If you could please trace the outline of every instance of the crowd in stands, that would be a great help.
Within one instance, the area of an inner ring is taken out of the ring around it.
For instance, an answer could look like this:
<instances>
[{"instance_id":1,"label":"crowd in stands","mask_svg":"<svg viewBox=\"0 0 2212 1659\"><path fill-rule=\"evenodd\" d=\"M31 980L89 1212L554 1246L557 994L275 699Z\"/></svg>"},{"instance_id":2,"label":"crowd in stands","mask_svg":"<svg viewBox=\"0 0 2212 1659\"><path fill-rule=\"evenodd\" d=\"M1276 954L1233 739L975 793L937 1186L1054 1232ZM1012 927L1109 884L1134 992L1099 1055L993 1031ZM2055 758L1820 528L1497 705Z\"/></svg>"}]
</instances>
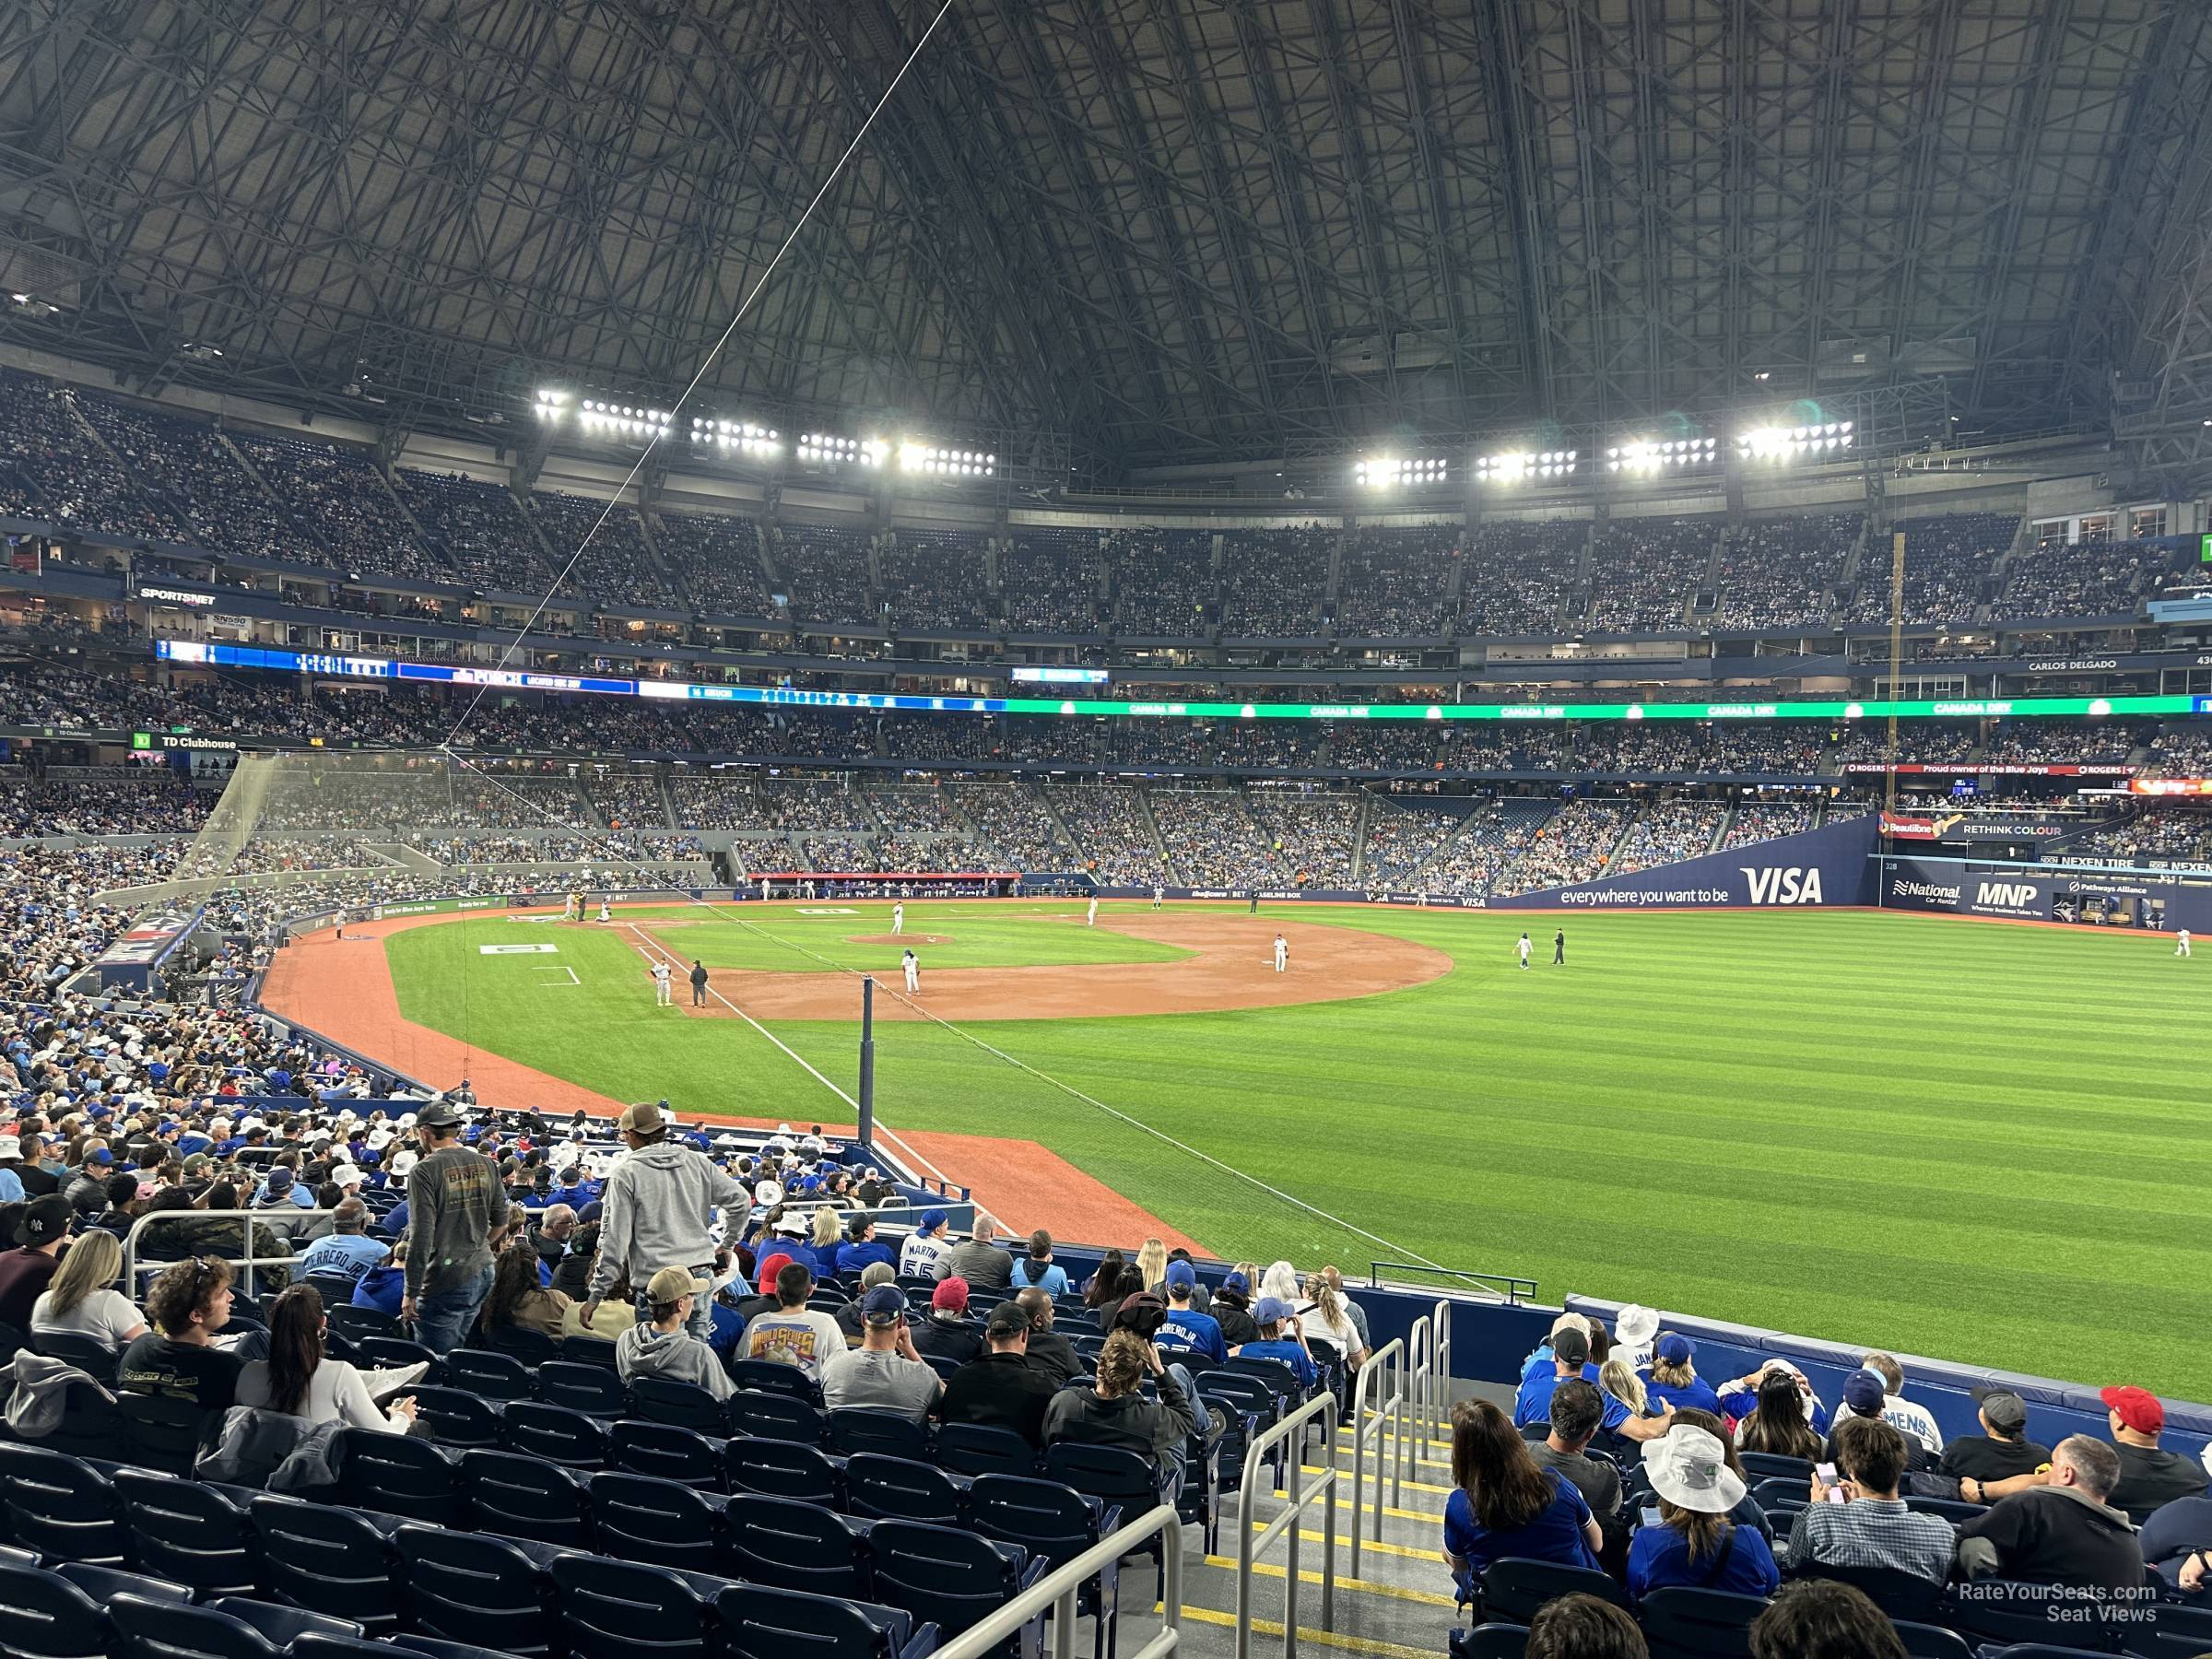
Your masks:
<instances>
[{"instance_id":1,"label":"crowd in stands","mask_svg":"<svg viewBox=\"0 0 2212 1659\"><path fill-rule=\"evenodd\" d=\"M206 423L130 406L100 395L81 395L76 405L141 493L163 506L189 533L181 539L242 557L319 563L323 557L317 539L294 521L291 512L261 488L223 437Z\"/></svg>"},{"instance_id":2,"label":"crowd in stands","mask_svg":"<svg viewBox=\"0 0 2212 1659\"><path fill-rule=\"evenodd\" d=\"M1295 874L1274 853L1269 833L1264 830L1241 794L1230 791L1165 787L1150 791L1147 801L1170 866L1185 885L1209 888L1290 883Z\"/></svg>"},{"instance_id":3,"label":"crowd in stands","mask_svg":"<svg viewBox=\"0 0 2212 1659\"><path fill-rule=\"evenodd\" d=\"M1126 636L1176 636L1207 632L1211 622L1209 600L1214 588L1212 535L1198 531L1115 530L1106 536L1102 551L1111 570L1114 604L1114 632Z\"/></svg>"},{"instance_id":4,"label":"crowd in stands","mask_svg":"<svg viewBox=\"0 0 2212 1659\"><path fill-rule=\"evenodd\" d=\"M670 610L688 609L688 604L667 579L649 544L641 513L632 506L540 488L528 494L529 509L555 571L565 570L564 589L610 606Z\"/></svg>"},{"instance_id":5,"label":"crowd in stands","mask_svg":"<svg viewBox=\"0 0 2212 1659\"><path fill-rule=\"evenodd\" d=\"M947 786L957 808L975 826L983 842L1003 867L1051 871L1075 867L1075 850L1061 837L1053 818L1026 783L958 783ZM1128 857L1137 849L1150 847L1148 833L1139 841L1118 835L1110 857ZM1156 852L1152 855L1155 869L1158 864Z\"/></svg>"},{"instance_id":6,"label":"crowd in stands","mask_svg":"<svg viewBox=\"0 0 2212 1659\"><path fill-rule=\"evenodd\" d=\"M1760 841L1800 833L1815 828L1819 810L1818 804L1810 801L1745 802L1737 806L1718 850L1728 851Z\"/></svg>"},{"instance_id":7,"label":"crowd in stands","mask_svg":"<svg viewBox=\"0 0 2212 1659\"><path fill-rule=\"evenodd\" d=\"M1266 837L1277 870L1299 887L1345 889L1353 887L1365 796L1324 793L1312 784L1298 790L1252 790L1244 796Z\"/></svg>"},{"instance_id":8,"label":"crowd in stands","mask_svg":"<svg viewBox=\"0 0 2212 1659\"><path fill-rule=\"evenodd\" d=\"M432 548L454 572L454 578L475 588L535 596L545 593L552 577L530 522L512 492L502 486L453 475L401 467L394 474L398 498Z\"/></svg>"},{"instance_id":9,"label":"crowd in stands","mask_svg":"<svg viewBox=\"0 0 2212 1659\"><path fill-rule=\"evenodd\" d=\"M97 440L82 414L79 394L72 388L7 371L0 371L0 512L54 524L88 534L136 540L187 542L190 533L172 512L135 488L127 468Z\"/></svg>"},{"instance_id":10,"label":"crowd in stands","mask_svg":"<svg viewBox=\"0 0 2212 1659\"><path fill-rule=\"evenodd\" d=\"M1863 534L1864 514L1848 512L1749 521L1731 530L1722 540L1717 582L1717 603L1705 623L1715 629L1809 628L1825 625L1833 610L1832 591L1841 584L1852 552Z\"/></svg>"},{"instance_id":11,"label":"crowd in stands","mask_svg":"<svg viewBox=\"0 0 2212 1659\"><path fill-rule=\"evenodd\" d=\"M1461 632L1497 635L1548 635L1558 632L1568 589L1574 584L1589 536L1589 525L1566 522L1498 522L1470 527L1465 534L1460 625Z\"/></svg>"},{"instance_id":12,"label":"crowd in stands","mask_svg":"<svg viewBox=\"0 0 2212 1659\"><path fill-rule=\"evenodd\" d=\"M433 558L423 547L386 478L368 453L332 441L240 432L230 438L272 496L289 504L294 518L312 532L337 567L349 572L395 577L417 582L451 583L457 573Z\"/></svg>"},{"instance_id":13,"label":"crowd in stands","mask_svg":"<svg viewBox=\"0 0 2212 1659\"><path fill-rule=\"evenodd\" d=\"M1425 862L1461 831L1467 820L1466 811L1457 807L1380 795L1372 799L1365 830L1364 882L1371 888L1403 888Z\"/></svg>"},{"instance_id":14,"label":"crowd in stands","mask_svg":"<svg viewBox=\"0 0 2212 1659\"><path fill-rule=\"evenodd\" d=\"M1623 802L1580 799L1569 802L1537 831L1522 855L1493 886L1493 892L1516 893L1586 881L1607 872L1608 860L1627 824L1632 809Z\"/></svg>"},{"instance_id":15,"label":"crowd in stands","mask_svg":"<svg viewBox=\"0 0 2212 1659\"><path fill-rule=\"evenodd\" d=\"M662 511L652 515L654 539L700 610L704 614L768 618L775 616L776 605L759 564L760 538L758 527L752 520L714 514Z\"/></svg>"},{"instance_id":16,"label":"crowd in stands","mask_svg":"<svg viewBox=\"0 0 2212 1659\"><path fill-rule=\"evenodd\" d=\"M1446 609L1462 533L1456 526L1431 526L1409 530L1364 525L1345 537L1336 614L1337 633L1351 638L1429 638L1447 633Z\"/></svg>"},{"instance_id":17,"label":"crowd in stands","mask_svg":"<svg viewBox=\"0 0 2212 1659\"><path fill-rule=\"evenodd\" d=\"M1024 528L1014 531L1011 543L1000 559L1000 578L1009 632L1090 634L1099 630L1099 600L1104 575L1101 531Z\"/></svg>"},{"instance_id":18,"label":"crowd in stands","mask_svg":"<svg viewBox=\"0 0 2212 1659\"><path fill-rule=\"evenodd\" d=\"M767 531L770 558L782 582L793 618L807 624L879 626L883 618L871 600L871 535L861 528L820 525L785 525Z\"/></svg>"},{"instance_id":19,"label":"crowd in stands","mask_svg":"<svg viewBox=\"0 0 2212 1659\"><path fill-rule=\"evenodd\" d=\"M1135 787L1117 784L1053 783L1047 787L1042 797L1065 828L1078 852L1077 865L1109 883L1147 887L1176 880L1147 818L1144 798Z\"/></svg>"},{"instance_id":20,"label":"crowd in stands","mask_svg":"<svg viewBox=\"0 0 2212 1659\"><path fill-rule=\"evenodd\" d=\"M2013 617L2085 618L2134 614L2139 597L2174 560L2171 547L2141 542L2083 541L2072 544L2055 541L2032 543L2014 554L2007 562L1998 614Z\"/></svg>"},{"instance_id":21,"label":"crowd in stands","mask_svg":"<svg viewBox=\"0 0 2212 1659\"><path fill-rule=\"evenodd\" d=\"M2146 808L2119 822L2068 841L2065 850L2069 856L2102 858L2121 865L2139 859L2162 859L2198 862L2212 854L2212 814L2177 804Z\"/></svg>"},{"instance_id":22,"label":"crowd in stands","mask_svg":"<svg viewBox=\"0 0 2212 1659\"><path fill-rule=\"evenodd\" d=\"M1292 529L1230 532L1223 536L1221 631L1231 638L1304 638L1317 634L1322 596L1326 591L1332 553L1339 533L1318 524Z\"/></svg>"},{"instance_id":23,"label":"crowd in stands","mask_svg":"<svg viewBox=\"0 0 2212 1659\"><path fill-rule=\"evenodd\" d=\"M170 770L76 769L38 773L26 767L0 768L0 839L27 836L179 834L196 830L205 818L215 794L182 782Z\"/></svg>"},{"instance_id":24,"label":"crowd in stands","mask_svg":"<svg viewBox=\"0 0 2212 1659\"><path fill-rule=\"evenodd\" d=\"M1908 626L1971 622L1988 595L1993 567L2010 548L2019 523L2016 515L1996 513L1962 513L1936 517L1900 520L1893 527L1906 537L1902 618ZM1889 620L1891 609L1890 559L1880 557L1863 561L1848 618L1853 623L1868 624Z\"/></svg>"},{"instance_id":25,"label":"crowd in stands","mask_svg":"<svg viewBox=\"0 0 2212 1659\"><path fill-rule=\"evenodd\" d=\"M2154 737L2147 771L2152 775L2167 777L2212 777L2212 731L2182 725L2163 728Z\"/></svg>"},{"instance_id":26,"label":"crowd in stands","mask_svg":"<svg viewBox=\"0 0 2212 1659\"><path fill-rule=\"evenodd\" d=\"M1591 547L1589 630L1595 633L1675 631L1686 627L1685 611L1691 595L1703 586L1722 526L1713 519L1614 519L1595 531Z\"/></svg>"},{"instance_id":27,"label":"crowd in stands","mask_svg":"<svg viewBox=\"0 0 2212 1659\"><path fill-rule=\"evenodd\" d=\"M1730 810L1724 803L1710 801L1674 801L1651 804L1637 815L1606 867L1606 874L1626 874L1699 856L1712 850Z\"/></svg>"},{"instance_id":28,"label":"crowd in stands","mask_svg":"<svg viewBox=\"0 0 2212 1659\"><path fill-rule=\"evenodd\" d=\"M904 631L934 629L982 629L992 626L982 542L977 538L953 532L899 529L884 539L877 556L891 625Z\"/></svg>"}]
</instances>

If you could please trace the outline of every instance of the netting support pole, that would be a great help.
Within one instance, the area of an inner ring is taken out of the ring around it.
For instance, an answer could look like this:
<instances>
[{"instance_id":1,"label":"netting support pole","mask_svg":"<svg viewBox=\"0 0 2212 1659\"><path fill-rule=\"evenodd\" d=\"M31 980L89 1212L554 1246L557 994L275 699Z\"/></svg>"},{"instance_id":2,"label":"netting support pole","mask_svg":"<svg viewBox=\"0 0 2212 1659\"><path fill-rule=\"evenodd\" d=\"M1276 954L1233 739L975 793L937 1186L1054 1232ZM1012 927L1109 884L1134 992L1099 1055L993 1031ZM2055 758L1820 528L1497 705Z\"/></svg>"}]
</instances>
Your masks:
<instances>
[{"instance_id":1,"label":"netting support pole","mask_svg":"<svg viewBox=\"0 0 2212 1659\"><path fill-rule=\"evenodd\" d=\"M862 1147L873 1151L875 1058L872 1024L873 1017L874 981L871 975L862 978L862 1013L857 1100L857 1137Z\"/></svg>"}]
</instances>

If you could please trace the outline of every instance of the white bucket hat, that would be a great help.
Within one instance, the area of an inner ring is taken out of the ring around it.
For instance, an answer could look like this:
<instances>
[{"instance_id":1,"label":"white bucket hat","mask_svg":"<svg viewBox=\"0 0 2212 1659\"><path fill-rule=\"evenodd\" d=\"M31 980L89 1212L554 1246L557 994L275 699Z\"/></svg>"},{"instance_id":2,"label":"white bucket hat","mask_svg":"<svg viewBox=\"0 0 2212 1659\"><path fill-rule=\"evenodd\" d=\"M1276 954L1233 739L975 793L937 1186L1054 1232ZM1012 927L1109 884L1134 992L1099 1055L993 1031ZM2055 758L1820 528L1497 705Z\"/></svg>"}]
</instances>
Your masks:
<instances>
[{"instance_id":1,"label":"white bucket hat","mask_svg":"<svg viewBox=\"0 0 2212 1659\"><path fill-rule=\"evenodd\" d=\"M1616 1318L1616 1340L1631 1348L1642 1348L1651 1345L1659 1331L1660 1320L1657 1311L1637 1304L1630 1304L1621 1308Z\"/></svg>"},{"instance_id":2,"label":"white bucket hat","mask_svg":"<svg viewBox=\"0 0 2212 1659\"><path fill-rule=\"evenodd\" d=\"M1745 1480L1727 1466L1723 1443L1709 1431L1683 1423L1644 1446L1642 1465L1653 1491L1678 1508L1704 1513L1726 1514L1743 1500L1747 1491Z\"/></svg>"}]
</instances>

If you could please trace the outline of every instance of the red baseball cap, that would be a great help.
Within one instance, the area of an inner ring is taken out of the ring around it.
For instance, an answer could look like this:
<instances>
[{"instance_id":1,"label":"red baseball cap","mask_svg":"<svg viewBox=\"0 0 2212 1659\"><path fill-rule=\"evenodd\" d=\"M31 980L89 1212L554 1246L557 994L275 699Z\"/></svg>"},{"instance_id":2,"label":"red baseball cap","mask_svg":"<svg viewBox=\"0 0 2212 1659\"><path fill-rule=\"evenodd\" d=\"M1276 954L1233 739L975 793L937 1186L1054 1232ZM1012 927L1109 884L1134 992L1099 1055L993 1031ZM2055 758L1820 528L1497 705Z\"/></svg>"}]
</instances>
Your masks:
<instances>
[{"instance_id":1,"label":"red baseball cap","mask_svg":"<svg viewBox=\"0 0 2212 1659\"><path fill-rule=\"evenodd\" d=\"M2158 1398L2141 1388L2133 1386L2112 1386L2100 1391L2100 1399L2120 1419L2123 1426L2138 1432L2154 1435L2162 1432L2164 1422L2163 1406Z\"/></svg>"},{"instance_id":2,"label":"red baseball cap","mask_svg":"<svg viewBox=\"0 0 2212 1659\"><path fill-rule=\"evenodd\" d=\"M951 1276L941 1281L935 1288L932 1298L933 1310L965 1312L970 1305L970 1288L966 1279L958 1276Z\"/></svg>"},{"instance_id":3,"label":"red baseball cap","mask_svg":"<svg viewBox=\"0 0 2212 1659\"><path fill-rule=\"evenodd\" d=\"M784 1253L777 1252L767 1256L759 1264L757 1275L758 1283L768 1291L772 1293L776 1277L782 1267L792 1264L793 1258Z\"/></svg>"}]
</instances>

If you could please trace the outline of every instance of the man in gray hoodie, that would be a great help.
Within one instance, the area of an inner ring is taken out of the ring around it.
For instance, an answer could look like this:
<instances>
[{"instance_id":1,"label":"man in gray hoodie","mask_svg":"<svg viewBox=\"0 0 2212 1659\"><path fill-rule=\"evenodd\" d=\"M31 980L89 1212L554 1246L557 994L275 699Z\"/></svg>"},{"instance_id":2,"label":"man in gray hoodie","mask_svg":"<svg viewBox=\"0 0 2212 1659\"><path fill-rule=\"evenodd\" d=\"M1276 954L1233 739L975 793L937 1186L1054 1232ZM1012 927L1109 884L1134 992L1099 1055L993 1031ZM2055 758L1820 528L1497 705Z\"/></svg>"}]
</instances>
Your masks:
<instances>
[{"instance_id":1,"label":"man in gray hoodie","mask_svg":"<svg viewBox=\"0 0 2212 1659\"><path fill-rule=\"evenodd\" d=\"M652 1275L641 1298L649 1309L648 1322L630 1326L616 1340L615 1352L618 1372L626 1383L641 1375L690 1383L706 1389L719 1402L735 1393L735 1385L711 1347L686 1327L695 1309L707 1303L712 1285L679 1267L664 1267Z\"/></svg>"},{"instance_id":2,"label":"man in gray hoodie","mask_svg":"<svg viewBox=\"0 0 2212 1659\"><path fill-rule=\"evenodd\" d=\"M662 1268L685 1267L692 1278L712 1281L714 1247L709 1230L712 1209L718 1205L740 1214L749 1209L750 1194L707 1156L668 1137L666 1117L655 1102L628 1105L617 1124L629 1153L617 1162L603 1192L599 1249L582 1316L587 1325L619 1277L634 1287L643 1287ZM712 1332L711 1298L700 1296L689 1310L691 1332L703 1345ZM638 1296L640 1319L653 1317L644 1293Z\"/></svg>"}]
</instances>

